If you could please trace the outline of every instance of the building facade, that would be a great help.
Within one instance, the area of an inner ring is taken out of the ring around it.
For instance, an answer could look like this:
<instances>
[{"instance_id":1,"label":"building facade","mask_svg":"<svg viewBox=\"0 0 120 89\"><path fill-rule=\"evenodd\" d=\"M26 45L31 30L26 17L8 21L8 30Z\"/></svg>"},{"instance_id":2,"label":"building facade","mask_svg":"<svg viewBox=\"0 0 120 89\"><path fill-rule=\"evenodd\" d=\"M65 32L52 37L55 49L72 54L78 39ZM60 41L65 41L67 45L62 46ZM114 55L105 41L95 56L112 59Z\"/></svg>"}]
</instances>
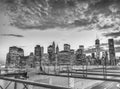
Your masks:
<instances>
[{"instance_id":1,"label":"building facade","mask_svg":"<svg viewBox=\"0 0 120 89\"><path fill-rule=\"evenodd\" d=\"M70 45L68 44L64 44L64 51L70 51Z\"/></svg>"},{"instance_id":2,"label":"building facade","mask_svg":"<svg viewBox=\"0 0 120 89\"><path fill-rule=\"evenodd\" d=\"M98 39L95 40L96 53L96 59L99 60L100 58L100 40Z\"/></svg>"},{"instance_id":3,"label":"building facade","mask_svg":"<svg viewBox=\"0 0 120 89\"><path fill-rule=\"evenodd\" d=\"M70 64L71 60L71 53L68 51L62 50L64 51L60 51L58 55L58 63L61 64Z\"/></svg>"},{"instance_id":4,"label":"building facade","mask_svg":"<svg viewBox=\"0 0 120 89\"><path fill-rule=\"evenodd\" d=\"M84 45L80 45L78 50L76 52L76 64L82 64L85 59L84 56L85 56L84 51Z\"/></svg>"},{"instance_id":5,"label":"building facade","mask_svg":"<svg viewBox=\"0 0 120 89\"><path fill-rule=\"evenodd\" d=\"M55 53L56 55L55 48L55 42L53 42L53 44L49 46L48 47L48 55L50 56L48 56L50 63L53 63L55 60Z\"/></svg>"},{"instance_id":6,"label":"building facade","mask_svg":"<svg viewBox=\"0 0 120 89\"><path fill-rule=\"evenodd\" d=\"M21 48L14 46L13 46L9 48L9 51L6 58L6 66L16 66L16 67L20 66L21 58L24 57L24 50Z\"/></svg>"},{"instance_id":7,"label":"building facade","mask_svg":"<svg viewBox=\"0 0 120 89\"><path fill-rule=\"evenodd\" d=\"M27 65L32 68L35 67L35 57L33 52L31 52L27 60Z\"/></svg>"},{"instance_id":8,"label":"building facade","mask_svg":"<svg viewBox=\"0 0 120 89\"><path fill-rule=\"evenodd\" d=\"M114 45L114 40L112 39L108 39L109 49L109 54L110 64L112 65L116 65L115 50Z\"/></svg>"}]
</instances>

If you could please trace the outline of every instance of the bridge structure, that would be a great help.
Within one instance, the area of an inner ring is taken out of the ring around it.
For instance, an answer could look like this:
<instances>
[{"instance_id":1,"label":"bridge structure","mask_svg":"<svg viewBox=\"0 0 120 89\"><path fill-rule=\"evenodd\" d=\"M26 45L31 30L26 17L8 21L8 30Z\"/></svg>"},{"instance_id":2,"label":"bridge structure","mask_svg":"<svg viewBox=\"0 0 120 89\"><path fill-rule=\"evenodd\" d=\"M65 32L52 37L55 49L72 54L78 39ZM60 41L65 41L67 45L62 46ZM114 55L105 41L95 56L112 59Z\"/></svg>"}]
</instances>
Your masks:
<instances>
[{"instance_id":1,"label":"bridge structure","mask_svg":"<svg viewBox=\"0 0 120 89\"><path fill-rule=\"evenodd\" d=\"M105 81L116 82L120 82L120 71L111 71L114 70L119 70L120 68L115 66L110 66L104 69L104 67L90 68L87 67L83 69L77 68L78 69L74 68L70 68L72 67L69 65L67 65L61 68L57 67L52 68L51 69L49 65L47 69L46 68L44 68L44 72L42 71L41 71L37 73L34 74L39 75L40 75L59 77L65 77L69 79L72 78L82 79L91 80L98 80ZM29 86L35 86L40 88L38 89L73 89L73 88L69 86L67 87L60 86L56 85L53 85L42 83L37 82L28 80L29 76L28 76L26 71L20 71L16 73L13 72L13 73L6 72L8 73L0 74L0 80L10 81L9 82L5 87L4 85L4 87L0 85L0 88L3 89L9 89L9 87L13 82L14 84L14 89L19 89L18 84L22 84L23 85L23 89L31 89ZM35 89L33 87L32 89ZM47 73L46 71L47 70Z\"/></svg>"},{"instance_id":2,"label":"bridge structure","mask_svg":"<svg viewBox=\"0 0 120 89\"><path fill-rule=\"evenodd\" d=\"M28 80L29 76L28 77L27 72L24 71L22 72L23 71L15 73L13 72L14 73L9 73L7 69L5 69L5 72L7 70L7 73L0 74L0 80L8 81L9 83L5 86L0 85L0 89L12 89L8 87L12 84L14 87L14 89L20 89L22 88L20 88L16 85L21 84L22 84L23 88L22 89L31 89L31 86L34 87L32 86L39 87L41 89L72 89L70 88L56 85L52 85L44 83L41 83L33 81ZM35 88L32 88L33 89Z\"/></svg>"}]
</instances>

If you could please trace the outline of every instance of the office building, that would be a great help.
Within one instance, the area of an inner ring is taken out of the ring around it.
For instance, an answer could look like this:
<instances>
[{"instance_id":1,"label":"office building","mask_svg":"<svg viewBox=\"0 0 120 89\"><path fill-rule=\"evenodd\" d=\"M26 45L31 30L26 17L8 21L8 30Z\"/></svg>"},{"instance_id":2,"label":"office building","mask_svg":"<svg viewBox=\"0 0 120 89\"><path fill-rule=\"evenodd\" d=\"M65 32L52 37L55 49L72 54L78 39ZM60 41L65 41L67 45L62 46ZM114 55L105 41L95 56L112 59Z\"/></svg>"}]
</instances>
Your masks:
<instances>
[{"instance_id":1,"label":"office building","mask_svg":"<svg viewBox=\"0 0 120 89\"><path fill-rule=\"evenodd\" d=\"M116 64L115 51L114 44L114 40L112 39L108 39L109 49L109 55L110 63L111 65L115 65Z\"/></svg>"},{"instance_id":2,"label":"office building","mask_svg":"<svg viewBox=\"0 0 120 89\"><path fill-rule=\"evenodd\" d=\"M99 60L100 58L100 40L98 39L95 40L96 53L96 59Z\"/></svg>"},{"instance_id":3,"label":"office building","mask_svg":"<svg viewBox=\"0 0 120 89\"><path fill-rule=\"evenodd\" d=\"M68 44L64 44L64 51L70 51L70 45Z\"/></svg>"}]
</instances>

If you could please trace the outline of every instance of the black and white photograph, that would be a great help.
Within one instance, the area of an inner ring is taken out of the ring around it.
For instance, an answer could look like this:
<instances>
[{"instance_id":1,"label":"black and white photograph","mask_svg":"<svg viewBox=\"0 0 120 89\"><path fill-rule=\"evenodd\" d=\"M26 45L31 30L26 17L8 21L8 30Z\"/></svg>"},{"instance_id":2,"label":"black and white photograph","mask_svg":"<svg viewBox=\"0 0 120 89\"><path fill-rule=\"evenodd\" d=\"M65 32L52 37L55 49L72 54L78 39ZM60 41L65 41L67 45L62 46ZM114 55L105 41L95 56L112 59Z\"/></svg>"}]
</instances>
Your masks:
<instances>
[{"instance_id":1,"label":"black and white photograph","mask_svg":"<svg viewBox=\"0 0 120 89\"><path fill-rule=\"evenodd\" d=\"M120 89L120 0L0 0L0 89Z\"/></svg>"}]
</instances>

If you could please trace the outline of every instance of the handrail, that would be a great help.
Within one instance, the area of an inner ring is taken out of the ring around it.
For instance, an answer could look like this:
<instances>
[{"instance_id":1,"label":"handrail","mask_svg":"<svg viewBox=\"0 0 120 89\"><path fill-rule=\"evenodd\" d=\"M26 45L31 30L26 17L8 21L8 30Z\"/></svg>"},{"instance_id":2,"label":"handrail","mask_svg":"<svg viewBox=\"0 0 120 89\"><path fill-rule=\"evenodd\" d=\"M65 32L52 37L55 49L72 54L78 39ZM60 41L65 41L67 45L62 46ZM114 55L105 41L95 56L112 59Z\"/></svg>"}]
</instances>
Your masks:
<instances>
[{"instance_id":1,"label":"handrail","mask_svg":"<svg viewBox=\"0 0 120 89\"><path fill-rule=\"evenodd\" d=\"M108 81L116 82L120 82L120 79L115 79L105 78L101 78L89 77L85 77L78 75L73 76L75 75L68 75L70 76L66 75L62 75L50 74L40 73L38 74L50 76L63 77L75 78L86 79L95 80Z\"/></svg>"},{"instance_id":2,"label":"handrail","mask_svg":"<svg viewBox=\"0 0 120 89\"><path fill-rule=\"evenodd\" d=\"M68 73L76 74L83 74L90 75L94 75L103 76L103 73L94 73L86 72L88 73L76 72L70 72ZM116 74L114 74L106 73L105 76L111 76L120 77L120 75ZM67 71L64 71L62 72L59 73L67 73L69 72Z\"/></svg>"},{"instance_id":3,"label":"handrail","mask_svg":"<svg viewBox=\"0 0 120 89\"><path fill-rule=\"evenodd\" d=\"M5 77L0 76L0 79L14 82L27 84L30 85L41 87L47 88L58 89L72 89L70 88L64 87L62 86L57 86L59 85L55 86L57 85L51 85L43 83L40 83L32 81L24 80L11 78Z\"/></svg>"}]
</instances>

